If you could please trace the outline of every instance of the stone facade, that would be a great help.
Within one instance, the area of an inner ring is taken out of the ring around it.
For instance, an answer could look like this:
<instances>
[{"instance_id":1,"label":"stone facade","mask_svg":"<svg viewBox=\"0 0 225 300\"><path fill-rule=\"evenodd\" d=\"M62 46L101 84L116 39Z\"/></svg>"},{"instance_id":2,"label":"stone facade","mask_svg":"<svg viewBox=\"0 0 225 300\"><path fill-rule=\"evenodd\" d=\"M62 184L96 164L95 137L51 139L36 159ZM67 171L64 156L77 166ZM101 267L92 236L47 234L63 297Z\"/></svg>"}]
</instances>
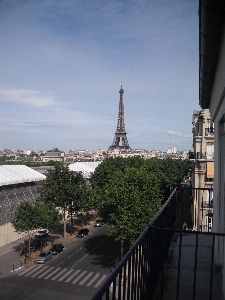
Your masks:
<instances>
[{"instance_id":1,"label":"stone facade","mask_svg":"<svg viewBox=\"0 0 225 300\"><path fill-rule=\"evenodd\" d=\"M207 231L211 231L213 223L213 193L214 171L214 128L213 124L211 120L210 114L208 108L200 111L194 111L192 120L193 146L194 150L192 159L194 164L194 170L192 178L192 185L193 191L192 195L193 199L193 229L196 230Z\"/></svg>"}]
</instances>

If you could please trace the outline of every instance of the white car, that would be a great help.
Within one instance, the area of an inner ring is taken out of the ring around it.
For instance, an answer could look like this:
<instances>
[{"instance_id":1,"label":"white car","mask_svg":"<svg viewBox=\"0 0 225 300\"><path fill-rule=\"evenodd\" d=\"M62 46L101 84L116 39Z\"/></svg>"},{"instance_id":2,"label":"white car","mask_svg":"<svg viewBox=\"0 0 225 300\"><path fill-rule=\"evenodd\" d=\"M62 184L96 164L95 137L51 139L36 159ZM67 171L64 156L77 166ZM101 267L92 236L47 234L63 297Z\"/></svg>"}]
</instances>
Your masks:
<instances>
[{"instance_id":1,"label":"white car","mask_svg":"<svg viewBox=\"0 0 225 300\"><path fill-rule=\"evenodd\" d=\"M100 227L104 225L104 224L101 220L97 220L94 224L94 227Z\"/></svg>"},{"instance_id":2,"label":"white car","mask_svg":"<svg viewBox=\"0 0 225 300\"><path fill-rule=\"evenodd\" d=\"M36 259L36 263L44 264L44 263L53 258L53 252L51 251L43 251L43 253L42 251Z\"/></svg>"},{"instance_id":3,"label":"white car","mask_svg":"<svg viewBox=\"0 0 225 300\"><path fill-rule=\"evenodd\" d=\"M48 235L49 231L48 229L42 229L38 230L35 234L35 238L41 238Z\"/></svg>"}]
</instances>

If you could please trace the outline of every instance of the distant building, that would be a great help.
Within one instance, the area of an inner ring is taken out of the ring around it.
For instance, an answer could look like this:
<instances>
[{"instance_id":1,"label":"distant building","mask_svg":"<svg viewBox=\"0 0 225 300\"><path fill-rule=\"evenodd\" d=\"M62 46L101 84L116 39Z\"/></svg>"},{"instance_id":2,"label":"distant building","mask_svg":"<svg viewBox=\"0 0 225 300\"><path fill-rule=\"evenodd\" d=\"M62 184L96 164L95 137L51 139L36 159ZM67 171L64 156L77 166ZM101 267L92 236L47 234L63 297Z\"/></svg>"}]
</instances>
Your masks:
<instances>
[{"instance_id":1,"label":"distant building","mask_svg":"<svg viewBox=\"0 0 225 300\"><path fill-rule=\"evenodd\" d=\"M51 150L47 151L45 155L42 158L42 162L47 162L51 160L55 161L64 162L64 152L58 150L58 148L53 148L53 150Z\"/></svg>"},{"instance_id":2,"label":"distant building","mask_svg":"<svg viewBox=\"0 0 225 300\"><path fill-rule=\"evenodd\" d=\"M174 154L178 151L176 151L176 147L172 147L168 149L167 150L167 154Z\"/></svg>"},{"instance_id":3,"label":"distant building","mask_svg":"<svg viewBox=\"0 0 225 300\"><path fill-rule=\"evenodd\" d=\"M27 150L25 150L24 153L25 155L29 155L33 152L29 149Z\"/></svg>"}]
</instances>

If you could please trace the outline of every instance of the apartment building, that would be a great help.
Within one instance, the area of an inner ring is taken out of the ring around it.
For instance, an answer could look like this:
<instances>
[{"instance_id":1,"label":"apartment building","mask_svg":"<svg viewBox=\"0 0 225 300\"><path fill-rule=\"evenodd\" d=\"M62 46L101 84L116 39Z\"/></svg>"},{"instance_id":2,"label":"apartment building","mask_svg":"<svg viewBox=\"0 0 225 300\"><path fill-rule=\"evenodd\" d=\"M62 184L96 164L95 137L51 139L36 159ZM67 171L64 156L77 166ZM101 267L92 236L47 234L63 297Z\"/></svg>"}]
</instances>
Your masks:
<instances>
[{"instance_id":1,"label":"apartment building","mask_svg":"<svg viewBox=\"0 0 225 300\"><path fill-rule=\"evenodd\" d=\"M214 215L213 232L224 233L225 231L225 146L225 83L224 79L225 69L225 0L202 0L199 2L200 34L199 55L200 59L199 70L199 103L202 109L209 109L212 121L214 122L214 144L215 148L214 169L214 188L213 192L214 204ZM225 297L225 241L223 237L216 239L215 261L216 265L222 268L223 279L223 291Z\"/></svg>"},{"instance_id":2,"label":"apartment building","mask_svg":"<svg viewBox=\"0 0 225 300\"><path fill-rule=\"evenodd\" d=\"M204 109L200 111L195 110L193 113L192 120L193 146L194 150L190 158L193 162L194 166L194 170L192 176L192 186L193 190L192 194L193 200L193 229L203 231L211 231L213 223L213 193L214 171L214 125L211 119L210 114L208 109Z\"/></svg>"}]
</instances>

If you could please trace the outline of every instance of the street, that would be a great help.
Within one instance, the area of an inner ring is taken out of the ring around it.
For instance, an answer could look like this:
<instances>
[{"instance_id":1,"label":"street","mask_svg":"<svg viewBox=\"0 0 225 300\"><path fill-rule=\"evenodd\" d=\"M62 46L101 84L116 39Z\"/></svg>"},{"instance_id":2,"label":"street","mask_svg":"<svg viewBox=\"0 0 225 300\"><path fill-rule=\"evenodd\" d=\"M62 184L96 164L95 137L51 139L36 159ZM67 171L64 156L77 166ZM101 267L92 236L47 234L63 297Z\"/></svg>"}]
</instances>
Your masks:
<instances>
[{"instance_id":1,"label":"street","mask_svg":"<svg viewBox=\"0 0 225 300\"><path fill-rule=\"evenodd\" d=\"M94 294L102 283L116 266L116 244L113 238L106 234L105 226L98 228L92 227L88 235L84 238L75 238L66 245L66 249L57 256L43 265L32 264L29 268L24 268L7 276L0 279L1 284L0 295L0 299L8 300L13 299L33 300L48 299L60 300L65 299L81 300L86 299L90 299Z\"/></svg>"}]
</instances>

